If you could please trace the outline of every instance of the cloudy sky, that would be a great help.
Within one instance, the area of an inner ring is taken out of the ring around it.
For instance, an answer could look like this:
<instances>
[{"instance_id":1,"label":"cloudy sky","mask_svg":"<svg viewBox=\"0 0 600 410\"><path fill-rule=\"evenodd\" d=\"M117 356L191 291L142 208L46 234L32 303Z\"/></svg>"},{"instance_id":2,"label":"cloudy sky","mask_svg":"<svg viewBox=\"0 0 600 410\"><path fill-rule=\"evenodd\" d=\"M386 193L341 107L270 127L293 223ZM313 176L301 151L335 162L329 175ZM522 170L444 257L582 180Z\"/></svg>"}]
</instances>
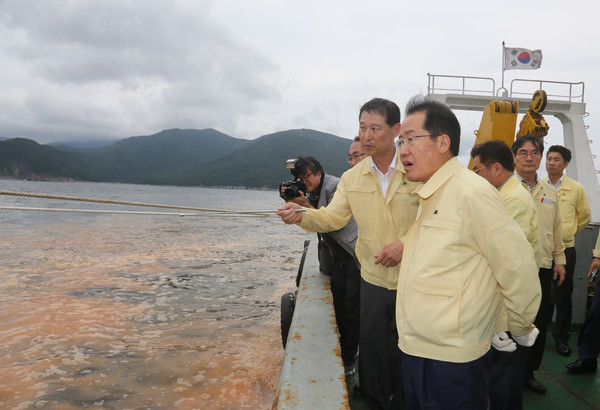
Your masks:
<instances>
[{"instance_id":1,"label":"cloudy sky","mask_svg":"<svg viewBox=\"0 0 600 410\"><path fill-rule=\"evenodd\" d=\"M237 138L253 139L272 132L296 128L311 128L351 139L357 132L357 109L373 96L392 99L402 108L412 95L427 92L427 73L492 77L499 88L502 75L502 41L508 46L542 50L544 56L541 70L506 70L505 85L515 78L584 82L590 139L598 138L596 150L600 151L600 24L600 3L574 0L567 3L549 0L543 3L506 0L493 6L481 1L456 1L402 2L398 1L176 0L0 0L0 137L26 137L42 143L70 140L119 139L135 135L149 135L168 128L214 128ZM480 113L459 113L466 142L473 139L473 130L478 128ZM560 143L560 122L550 117L551 137Z\"/></svg>"}]
</instances>

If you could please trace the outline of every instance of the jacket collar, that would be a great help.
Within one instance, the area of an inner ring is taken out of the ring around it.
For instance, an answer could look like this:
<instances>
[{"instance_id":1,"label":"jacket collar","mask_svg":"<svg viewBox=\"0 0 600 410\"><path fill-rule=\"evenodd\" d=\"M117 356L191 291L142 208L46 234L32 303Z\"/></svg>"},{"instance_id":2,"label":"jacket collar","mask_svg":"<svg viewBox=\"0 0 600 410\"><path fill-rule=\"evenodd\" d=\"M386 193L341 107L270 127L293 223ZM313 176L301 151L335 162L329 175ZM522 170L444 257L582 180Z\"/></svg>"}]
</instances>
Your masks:
<instances>
[{"instance_id":1,"label":"jacket collar","mask_svg":"<svg viewBox=\"0 0 600 410\"><path fill-rule=\"evenodd\" d=\"M456 156L449 160L433 174L429 180L423 185L414 191L424 199L426 199L431 196L444 184L455 174L463 168Z\"/></svg>"}]
</instances>

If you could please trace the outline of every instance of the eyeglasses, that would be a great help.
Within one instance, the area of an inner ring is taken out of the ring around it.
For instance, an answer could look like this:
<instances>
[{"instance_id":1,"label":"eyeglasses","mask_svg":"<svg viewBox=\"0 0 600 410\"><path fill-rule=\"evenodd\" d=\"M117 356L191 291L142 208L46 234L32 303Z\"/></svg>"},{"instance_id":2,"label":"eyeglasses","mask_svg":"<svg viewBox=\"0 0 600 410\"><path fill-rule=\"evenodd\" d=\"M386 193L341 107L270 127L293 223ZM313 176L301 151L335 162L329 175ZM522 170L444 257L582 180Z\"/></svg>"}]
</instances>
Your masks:
<instances>
[{"instance_id":1,"label":"eyeglasses","mask_svg":"<svg viewBox=\"0 0 600 410\"><path fill-rule=\"evenodd\" d=\"M299 178L303 181L307 181L309 176L313 175L314 173L315 172L310 172L312 173L309 173Z\"/></svg>"},{"instance_id":2,"label":"eyeglasses","mask_svg":"<svg viewBox=\"0 0 600 410\"><path fill-rule=\"evenodd\" d=\"M347 159L348 163L350 163L354 160L357 161L366 154L364 153L360 153L362 154L349 155Z\"/></svg>"},{"instance_id":3,"label":"eyeglasses","mask_svg":"<svg viewBox=\"0 0 600 410\"><path fill-rule=\"evenodd\" d=\"M417 135L411 136L404 138L398 140L398 147L401 148L405 143L409 146L413 146L416 138L427 137L436 137L440 135L441 134L427 134L425 135Z\"/></svg>"},{"instance_id":4,"label":"eyeglasses","mask_svg":"<svg viewBox=\"0 0 600 410\"><path fill-rule=\"evenodd\" d=\"M474 169L473 172L477 174L478 176L479 174L483 169L488 167L492 165L494 163L488 163L477 169Z\"/></svg>"},{"instance_id":5,"label":"eyeglasses","mask_svg":"<svg viewBox=\"0 0 600 410\"><path fill-rule=\"evenodd\" d=\"M541 153L540 152L536 150L529 152L525 150L520 150L522 151L518 151L516 154L517 157L525 158L530 155L531 155L532 158L536 158L541 157Z\"/></svg>"}]
</instances>

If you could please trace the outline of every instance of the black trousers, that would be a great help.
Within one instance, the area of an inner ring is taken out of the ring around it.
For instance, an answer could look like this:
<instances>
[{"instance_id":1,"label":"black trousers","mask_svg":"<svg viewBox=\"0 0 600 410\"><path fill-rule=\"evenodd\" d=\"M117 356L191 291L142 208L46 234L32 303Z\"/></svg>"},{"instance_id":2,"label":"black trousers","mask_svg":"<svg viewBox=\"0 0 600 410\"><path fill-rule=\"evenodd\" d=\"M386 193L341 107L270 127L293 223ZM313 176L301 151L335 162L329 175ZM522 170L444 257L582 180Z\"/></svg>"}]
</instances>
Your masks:
<instances>
[{"instance_id":1,"label":"black trousers","mask_svg":"<svg viewBox=\"0 0 600 410\"><path fill-rule=\"evenodd\" d=\"M553 269L539 268L539 277L541 288L541 302L539 310L534 323L539 330L539 334L534 344L530 349L527 366L526 378L531 376L533 371L538 370L541 364L546 343L546 337L548 324L551 320L554 307L552 297Z\"/></svg>"},{"instance_id":2,"label":"black trousers","mask_svg":"<svg viewBox=\"0 0 600 410\"><path fill-rule=\"evenodd\" d=\"M593 300L583 326L581 328L578 339L578 359L584 362L593 363L597 363L597 359L600 353L600 279L597 279L595 283Z\"/></svg>"},{"instance_id":3,"label":"black trousers","mask_svg":"<svg viewBox=\"0 0 600 410\"><path fill-rule=\"evenodd\" d=\"M565 248L566 266L565 265L566 272L565 279L561 286L557 286L557 281L553 281L553 295L555 303L556 313L556 317L555 326L552 335L556 342L567 342L568 340L572 317L572 302L573 282L576 260L576 252L575 247Z\"/></svg>"},{"instance_id":4,"label":"black trousers","mask_svg":"<svg viewBox=\"0 0 600 410\"><path fill-rule=\"evenodd\" d=\"M403 354L402 359L406 404L407 409L479 410L486 410L488 403L488 372L489 364L488 353L480 358L470 362L460 363L446 362Z\"/></svg>"},{"instance_id":5,"label":"black trousers","mask_svg":"<svg viewBox=\"0 0 600 410\"><path fill-rule=\"evenodd\" d=\"M513 352L505 352L499 351L492 347L486 356L489 361L489 410L522 410L523 406L522 402L523 382L525 375L525 369L529 352L529 348L524 347L517 344L517 349Z\"/></svg>"},{"instance_id":6,"label":"black trousers","mask_svg":"<svg viewBox=\"0 0 600 410\"><path fill-rule=\"evenodd\" d=\"M361 278L361 315L359 369L359 379L361 388L367 399L372 409L404 409L404 401L401 376L402 372L401 365L402 356L398 344L398 337L395 317L396 291L373 285Z\"/></svg>"},{"instance_id":7,"label":"black trousers","mask_svg":"<svg viewBox=\"0 0 600 410\"><path fill-rule=\"evenodd\" d=\"M360 320L360 290L361 282L360 271L353 257L347 254L339 254L333 256L333 262L331 268L331 288L336 318L340 339L342 358L345 365L353 363L359 344Z\"/></svg>"}]
</instances>

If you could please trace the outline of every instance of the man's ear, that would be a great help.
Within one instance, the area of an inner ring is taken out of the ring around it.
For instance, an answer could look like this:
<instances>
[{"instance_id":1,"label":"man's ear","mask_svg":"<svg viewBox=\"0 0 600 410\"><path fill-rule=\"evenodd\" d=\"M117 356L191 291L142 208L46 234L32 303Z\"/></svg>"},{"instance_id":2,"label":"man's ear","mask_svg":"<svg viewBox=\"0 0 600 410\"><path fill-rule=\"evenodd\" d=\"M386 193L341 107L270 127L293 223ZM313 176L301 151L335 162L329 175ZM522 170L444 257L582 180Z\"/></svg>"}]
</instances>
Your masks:
<instances>
[{"instance_id":1,"label":"man's ear","mask_svg":"<svg viewBox=\"0 0 600 410\"><path fill-rule=\"evenodd\" d=\"M401 123L400 122L396 124L395 123L394 128L393 126L395 138L400 134L401 127Z\"/></svg>"},{"instance_id":2,"label":"man's ear","mask_svg":"<svg viewBox=\"0 0 600 410\"><path fill-rule=\"evenodd\" d=\"M438 150L440 154L445 154L449 152L450 150L450 137L446 134L440 134L438 137L437 142Z\"/></svg>"}]
</instances>

